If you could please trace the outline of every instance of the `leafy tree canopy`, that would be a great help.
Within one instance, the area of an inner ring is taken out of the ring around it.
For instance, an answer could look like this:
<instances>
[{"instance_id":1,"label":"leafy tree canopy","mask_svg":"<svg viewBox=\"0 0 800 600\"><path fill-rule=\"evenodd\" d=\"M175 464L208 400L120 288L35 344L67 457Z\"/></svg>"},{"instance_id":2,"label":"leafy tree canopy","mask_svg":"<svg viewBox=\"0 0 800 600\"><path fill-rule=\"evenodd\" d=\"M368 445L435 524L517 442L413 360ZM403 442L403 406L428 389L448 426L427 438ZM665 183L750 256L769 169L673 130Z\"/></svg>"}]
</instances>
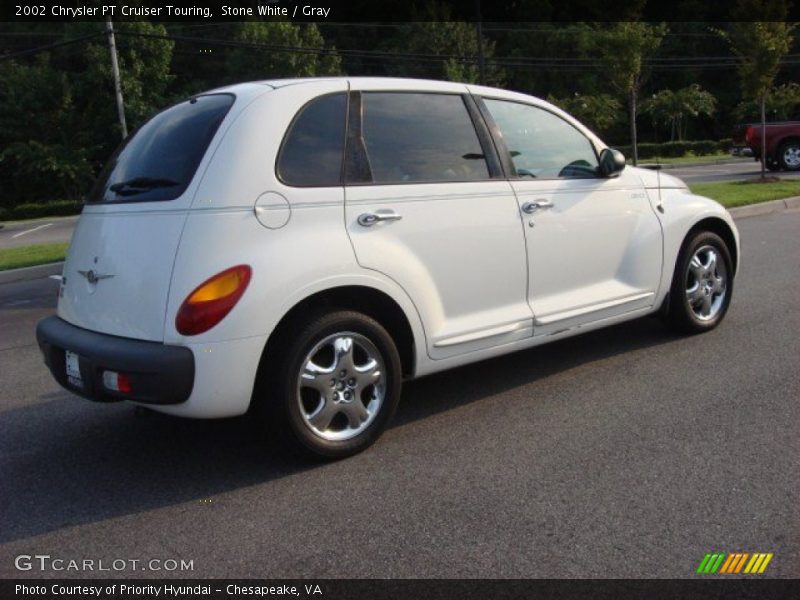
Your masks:
<instances>
[{"instance_id":1,"label":"leafy tree canopy","mask_svg":"<svg viewBox=\"0 0 800 600\"><path fill-rule=\"evenodd\" d=\"M232 82L276 78L336 75L341 74L341 61L334 48L326 49L323 37L315 24L301 25L285 22L248 21L240 24L238 30L234 36L235 41L252 45L252 47L235 48L229 52L226 65L228 79ZM286 48L300 51L287 51Z\"/></svg>"}]
</instances>

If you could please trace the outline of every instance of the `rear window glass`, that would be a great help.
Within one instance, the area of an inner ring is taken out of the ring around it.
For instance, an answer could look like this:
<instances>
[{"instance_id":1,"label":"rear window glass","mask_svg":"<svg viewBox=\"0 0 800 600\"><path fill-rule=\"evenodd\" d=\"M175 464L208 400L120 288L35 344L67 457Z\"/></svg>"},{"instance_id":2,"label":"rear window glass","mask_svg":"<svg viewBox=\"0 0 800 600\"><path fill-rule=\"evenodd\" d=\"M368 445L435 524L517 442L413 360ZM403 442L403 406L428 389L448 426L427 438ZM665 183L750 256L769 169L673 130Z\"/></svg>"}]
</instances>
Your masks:
<instances>
[{"instance_id":1,"label":"rear window glass","mask_svg":"<svg viewBox=\"0 0 800 600\"><path fill-rule=\"evenodd\" d=\"M157 114L126 139L113 155L101 173L87 201L91 203L108 202L129 202L170 200L179 197L188 186L211 140L234 101L234 96L230 94L211 94L198 96L169 108Z\"/></svg>"},{"instance_id":2,"label":"rear window glass","mask_svg":"<svg viewBox=\"0 0 800 600\"><path fill-rule=\"evenodd\" d=\"M307 104L295 119L284 141L278 161L278 174L282 181L289 185L301 187L311 186L315 187L340 186L345 137L346 103L345 94L339 93L320 97Z\"/></svg>"}]
</instances>

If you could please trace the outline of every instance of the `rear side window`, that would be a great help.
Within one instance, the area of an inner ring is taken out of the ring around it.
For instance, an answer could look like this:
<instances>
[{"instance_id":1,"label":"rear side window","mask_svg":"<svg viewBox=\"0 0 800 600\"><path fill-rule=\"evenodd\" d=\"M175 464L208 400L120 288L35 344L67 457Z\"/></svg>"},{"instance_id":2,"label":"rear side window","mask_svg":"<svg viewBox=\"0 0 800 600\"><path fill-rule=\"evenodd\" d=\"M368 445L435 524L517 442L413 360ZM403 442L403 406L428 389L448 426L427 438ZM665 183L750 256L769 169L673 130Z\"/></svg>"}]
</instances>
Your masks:
<instances>
[{"instance_id":1,"label":"rear side window","mask_svg":"<svg viewBox=\"0 0 800 600\"><path fill-rule=\"evenodd\" d=\"M453 94L415 93L375 93L363 93L363 136L374 183L410 183L485 180L490 178L486 160L473 124L462 96Z\"/></svg>"},{"instance_id":2,"label":"rear side window","mask_svg":"<svg viewBox=\"0 0 800 600\"><path fill-rule=\"evenodd\" d=\"M346 115L346 97L344 92L320 97L312 101L301 110L292 124L284 140L279 156L277 168L279 178L287 185L301 187L327 187L341 185L342 162L344 151Z\"/></svg>"},{"instance_id":3,"label":"rear side window","mask_svg":"<svg viewBox=\"0 0 800 600\"><path fill-rule=\"evenodd\" d=\"M111 158L101 173L87 201L91 203L115 202L162 201L177 198L186 190L212 139L235 99L232 94L212 94L198 96L169 108L157 114L126 139Z\"/></svg>"}]
</instances>

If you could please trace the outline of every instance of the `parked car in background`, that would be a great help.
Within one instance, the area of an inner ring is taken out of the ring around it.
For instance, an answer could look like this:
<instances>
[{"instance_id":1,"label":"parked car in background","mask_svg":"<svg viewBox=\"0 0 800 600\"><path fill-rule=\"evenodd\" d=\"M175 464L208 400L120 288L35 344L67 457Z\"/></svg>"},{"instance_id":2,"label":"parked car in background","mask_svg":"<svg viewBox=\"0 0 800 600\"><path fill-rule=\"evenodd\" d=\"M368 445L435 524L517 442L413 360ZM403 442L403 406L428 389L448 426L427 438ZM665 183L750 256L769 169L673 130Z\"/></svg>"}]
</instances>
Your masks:
<instances>
[{"instance_id":1,"label":"parked car in background","mask_svg":"<svg viewBox=\"0 0 800 600\"><path fill-rule=\"evenodd\" d=\"M786 121L788 122L766 123L766 146L765 163L767 168L772 171L777 171L781 170L794 171L800 170L800 121ZM748 150L756 161L761 161L761 123L751 123L735 126L732 133L733 143L733 155L747 155Z\"/></svg>"},{"instance_id":2,"label":"parked car in background","mask_svg":"<svg viewBox=\"0 0 800 600\"><path fill-rule=\"evenodd\" d=\"M266 430L307 453L326 458L343 457L368 447L386 427L397 405L403 381L659 312L678 330L696 334L715 328L727 313L739 260L739 236L729 213L715 201L692 194L683 181L662 172L626 166L624 157L563 111L540 99L499 89L448 82L374 78L335 78L268 81L231 86L196 96L160 112L128 138L102 171L77 225L63 271L56 315L39 322L37 339L54 378L68 390L101 402L125 400L173 415L204 418L231 417L253 410ZM698 346L698 365L709 359Z\"/></svg>"}]
</instances>

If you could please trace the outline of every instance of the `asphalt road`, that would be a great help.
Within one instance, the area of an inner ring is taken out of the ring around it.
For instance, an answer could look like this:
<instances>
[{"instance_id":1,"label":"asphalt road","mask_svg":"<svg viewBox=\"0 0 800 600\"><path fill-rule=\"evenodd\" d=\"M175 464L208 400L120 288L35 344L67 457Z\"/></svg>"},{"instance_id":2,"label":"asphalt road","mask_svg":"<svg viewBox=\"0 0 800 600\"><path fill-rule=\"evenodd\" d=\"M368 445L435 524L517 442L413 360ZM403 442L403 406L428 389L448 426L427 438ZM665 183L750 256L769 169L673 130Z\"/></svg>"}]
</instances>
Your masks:
<instances>
[{"instance_id":1,"label":"asphalt road","mask_svg":"<svg viewBox=\"0 0 800 600\"><path fill-rule=\"evenodd\" d=\"M680 337L667 332L656 319L645 319L408 383L393 427L368 452L338 463L311 466L266 448L256 428L243 419L209 422L137 415L129 405L96 405L60 390L45 371L33 338L34 322L53 311L55 282L46 280L0 285L0 577L19 576L12 563L18 554L42 554L69 559L193 559L194 570L173 575L201 577L692 577L705 552L774 552L765 577L800 577L800 321L800 210L739 220L744 255L731 309L722 327L702 336ZM118 576L163 576L169 573L123 570ZM27 572L25 576L78 576L75 572Z\"/></svg>"},{"instance_id":2,"label":"asphalt road","mask_svg":"<svg viewBox=\"0 0 800 600\"><path fill-rule=\"evenodd\" d=\"M738 160L727 161L723 163L689 167L668 168L663 171L680 178L689 183L745 180L760 177L760 163L755 162L752 158L743 158ZM784 179L795 179L800 178L800 171L788 172L784 171L773 173L767 171L767 175L774 175Z\"/></svg>"},{"instance_id":3,"label":"asphalt road","mask_svg":"<svg viewBox=\"0 0 800 600\"><path fill-rule=\"evenodd\" d=\"M64 242L70 241L78 216L66 217L19 222L9 222L4 224L0 231L0 249L19 247L38 244Z\"/></svg>"}]
</instances>

